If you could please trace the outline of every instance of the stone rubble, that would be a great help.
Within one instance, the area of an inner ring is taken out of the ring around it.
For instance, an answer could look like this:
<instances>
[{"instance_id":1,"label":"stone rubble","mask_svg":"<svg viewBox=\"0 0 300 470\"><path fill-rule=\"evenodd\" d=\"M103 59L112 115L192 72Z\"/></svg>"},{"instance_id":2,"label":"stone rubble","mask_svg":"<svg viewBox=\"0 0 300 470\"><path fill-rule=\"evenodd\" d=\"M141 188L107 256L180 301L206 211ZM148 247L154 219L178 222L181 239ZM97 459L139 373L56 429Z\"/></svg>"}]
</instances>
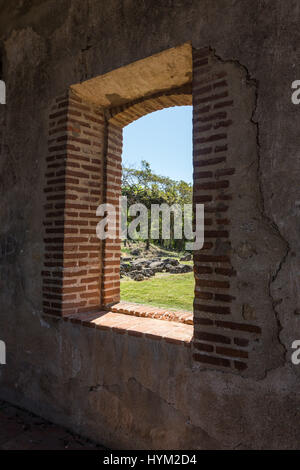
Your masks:
<instances>
[{"instance_id":1,"label":"stone rubble","mask_svg":"<svg viewBox=\"0 0 300 470\"><path fill-rule=\"evenodd\" d=\"M176 259L168 257L164 258L155 257L153 258L135 258L127 256L121 259L120 270L120 274L121 278L127 276L136 281L141 281L149 278L155 276L156 273L162 273L179 274L188 273L193 271L193 266L182 264ZM190 254L187 254L181 258L180 261L189 261L193 258ZM130 253L134 256L136 252L140 250L134 250Z\"/></svg>"}]
</instances>

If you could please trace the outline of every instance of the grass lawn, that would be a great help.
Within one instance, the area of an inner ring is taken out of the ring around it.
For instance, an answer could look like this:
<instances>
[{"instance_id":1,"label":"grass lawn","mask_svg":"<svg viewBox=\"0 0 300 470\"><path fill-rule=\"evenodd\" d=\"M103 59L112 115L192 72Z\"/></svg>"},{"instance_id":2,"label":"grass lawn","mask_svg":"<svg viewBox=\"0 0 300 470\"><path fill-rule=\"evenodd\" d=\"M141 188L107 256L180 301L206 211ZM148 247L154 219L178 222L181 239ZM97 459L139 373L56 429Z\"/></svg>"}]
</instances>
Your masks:
<instances>
[{"instance_id":1,"label":"grass lawn","mask_svg":"<svg viewBox=\"0 0 300 470\"><path fill-rule=\"evenodd\" d=\"M193 311L194 287L194 273L188 273L186 274L158 274L154 277L144 281L134 281L126 279L121 279L121 300L132 302L177 310Z\"/></svg>"}]
</instances>

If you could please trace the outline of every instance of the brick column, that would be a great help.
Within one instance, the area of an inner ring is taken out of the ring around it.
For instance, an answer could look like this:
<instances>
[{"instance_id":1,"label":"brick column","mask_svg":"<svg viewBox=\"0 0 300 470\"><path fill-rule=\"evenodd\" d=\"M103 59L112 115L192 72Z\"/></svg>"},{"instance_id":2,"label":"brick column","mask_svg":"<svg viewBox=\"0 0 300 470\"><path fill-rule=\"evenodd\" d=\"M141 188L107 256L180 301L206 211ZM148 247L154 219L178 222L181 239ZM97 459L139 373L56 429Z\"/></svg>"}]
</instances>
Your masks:
<instances>
[{"instance_id":1,"label":"brick column","mask_svg":"<svg viewBox=\"0 0 300 470\"><path fill-rule=\"evenodd\" d=\"M119 235L119 199L121 195L122 163L122 153L123 137L122 128L108 122L107 149L105 161L105 173L104 180L105 202L114 206L116 211L117 219L117 235ZM120 301L120 265L121 243L120 238L114 239L107 238L103 244L103 272L102 285L103 295L102 299L105 307Z\"/></svg>"},{"instance_id":2,"label":"brick column","mask_svg":"<svg viewBox=\"0 0 300 470\"><path fill-rule=\"evenodd\" d=\"M103 173L105 130L105 122L103 112L71 94L57 99L51 109L49 129L49 152L47 160L45 218L45 258L43 280L44 313L62 316L81 312L98 310L101 306L100 288L101 284L101 242L96 236L96 226L99 220L96 216L96 209L103 201Z\"/></svg>"},{"instance_id":3,"label":"brick column","mask_svg":"<svg viewBox=\"0 0 300 470\"><path fill-rule=\"evenodd\" d=\"M247 369L248 354L250 341L255 340L260 333L260 327L245 321L238 309L233 310L236 300L236 288L232 289L237 274L231 263L231 240L230 235L231 223L229 211L234 195L231 188L233 178L235 178L236 168L230 162L236 160L231 157L233 151L230 146L229 129L234 125L232 114L234 104L230 87L230 81L225 65L215 57L209 49L193 50L193 150L194 172L194 203L205 203L205 243L203 249L194 254L195 279L194 322L194 362L205 367L209 367L242 371Z\"/></svg>"}]
</instances>

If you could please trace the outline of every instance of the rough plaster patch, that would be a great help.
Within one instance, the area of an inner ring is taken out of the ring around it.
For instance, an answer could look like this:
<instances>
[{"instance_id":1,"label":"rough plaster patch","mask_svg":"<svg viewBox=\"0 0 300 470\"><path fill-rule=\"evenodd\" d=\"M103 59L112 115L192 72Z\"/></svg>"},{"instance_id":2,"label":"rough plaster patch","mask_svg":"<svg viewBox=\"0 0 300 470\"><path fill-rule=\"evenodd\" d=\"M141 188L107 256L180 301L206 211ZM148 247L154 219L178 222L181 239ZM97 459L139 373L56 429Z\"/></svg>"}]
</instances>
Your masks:
<instances>
[{"instance_id":1,"label":"rough plaster patch","mask_svg":"<svg viewBox=\"0 0 300 470\"><path fill-rule=\"evenodd\" d=\"M41 37L29 27L19 31L13 31L9 38L5 41L6 55L7 53L8 64L11 69L16 70L26 61L28 66L33 67L38 67L44 57L45 51L45 44ZM24 94L27 88L24 75Z\"/></svg>"},{"instance_id":2,"label":"rough plaster patch","mask_svg":"<svg viewBox=\"0 0 300 470\"><path fill-rule=\"evenodd\" d=\"M237 60L224 60L215 54L219 61L236 69L236 80L240 77L235 86L235 107L239 107L243 115L241 126L241 131L246 124L246 114L249 121L248 130L243 138L249 139L249 150L241 145L247 155L247 161L236 162L236 166L241 168L240 183L244 180L244 187L234 189L241 202L244 197L246 204L243 210L249 211L249 221L244 221L241 226L242 230L238 232L240 237L246 232L245 240L240 240L235 250L240 260L235 267L237 271L243 269L243 259L249 272L249 280L251 276L251 262L253 267L261 265L268 287L266 292L255 293L256 301L244 301L244 305L247 304L251 305L251 317L257 319L263 330L262 343L263 348L258 356L252 354L252 367L256 372L257 378L263 378L268 371L281 366L284 362L285 348L280 337L281 326L276 308L276 302L271 294L271 284L275 280L288 253L288 246L275 223L270 218L266 213L262 185L259 122L255 120L259 93L259 83L250 74L247 68ZM232 220L236 219L236 224L242 216L239 206L235 204L231 216ZM241 295L246 287L248 281L238 283ZM273 322L269 316L269 302L273 313ZM235 144L235 152L239 152L239 147ZM232 136L238 143L238 136ZM259 350L259 343L253 350ZM239 290L235 295L239 298ZM256 303L261 295L261 301ZM234 132L238 133L237 127Z\"/></svg>"},{"instance_id":3,"label":"rough plaster patch","mask_svg":"<svg viewBox=\"0 0 300 470\"><path fill-rule=\"evenodd\" d=\"M283 349L283 354L287 360L287 349L285 344L281 337L281 333L283 329L283 326L280 321L279 311L277 310L278 300L277 296L274 293L273 285L275 285L282 269L287 260L290 250L289 242L285 238L282 233L278 224L276 224L275 219L270 217L271 216L267 213L264 194L262 168L261 161L262 157L261 153L260 134L260 129L259 120L255 117L258 109L259 91L259 85L257 81L255 81L256 85L255 104L255 108L253 112L251 120L257 129L257 138L258 160L258 168L257 172L258 176L259 187L261 203L261 211L264 218L266 220L270 227L276 234L281 241L282 247L282 257L279 261L275 270L269 280L269 295L271 299L274 313L277 325L277 334L278 340ZM247 73L249 77L249 72L247 69Z\"/></svg>"}]
</instances>

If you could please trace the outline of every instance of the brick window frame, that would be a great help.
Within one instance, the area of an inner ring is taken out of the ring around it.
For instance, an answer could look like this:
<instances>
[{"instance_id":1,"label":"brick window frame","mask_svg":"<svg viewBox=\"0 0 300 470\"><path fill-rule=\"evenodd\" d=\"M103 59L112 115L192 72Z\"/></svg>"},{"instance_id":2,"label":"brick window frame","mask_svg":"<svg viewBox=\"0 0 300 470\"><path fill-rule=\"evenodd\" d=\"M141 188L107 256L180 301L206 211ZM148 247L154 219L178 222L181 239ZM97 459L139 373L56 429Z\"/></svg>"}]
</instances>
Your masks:
<instances>
[{"instance_id":1,"label":"brick window frame","mask_svg":"<svg viewBox=\"0 0 300 470\"><path fill-rule=\"evenodd\" d=\"M112 320L112 329L123 332L130 315L144 317L142 323L127 325L127 330L136 336L163 337L172 342L192 346L193 366L248 374L250 351L261 336L261 329L257 322L246 322L237 306L237 273L231 261L231 208L234 198L232 190L235 186L236 170L230 147L232 138L231 127L238 125L235 116L234 88L228 78L228 65L217 59L211 49L205 48L200 50L192 49L193 73L192 80L183 86L167 90L114 107L103 108L79 96L71 89L64 96L56 98L51 108L49 119L49 153L47 157L45 220L45 260L43 273L43 314L59 317L89 326L108 329L106 312L116 315ZM105 202L117 205L121 191L121 178L122 130L125 125L151 112L168 107L193 104L193 129L194 203L205 203L205 242L202 251L194 253L195 291L193 322L181 320L180 333L176 333L173 325L166 329L166 322L161 322L157 335L146 331L149 324L145 322L155 319L156 312L136 309L132 311L120 308L120 240L100 241L95 234L95 228L100 219L96 217L96 207Z\"/></svg>"}]
</instances>

